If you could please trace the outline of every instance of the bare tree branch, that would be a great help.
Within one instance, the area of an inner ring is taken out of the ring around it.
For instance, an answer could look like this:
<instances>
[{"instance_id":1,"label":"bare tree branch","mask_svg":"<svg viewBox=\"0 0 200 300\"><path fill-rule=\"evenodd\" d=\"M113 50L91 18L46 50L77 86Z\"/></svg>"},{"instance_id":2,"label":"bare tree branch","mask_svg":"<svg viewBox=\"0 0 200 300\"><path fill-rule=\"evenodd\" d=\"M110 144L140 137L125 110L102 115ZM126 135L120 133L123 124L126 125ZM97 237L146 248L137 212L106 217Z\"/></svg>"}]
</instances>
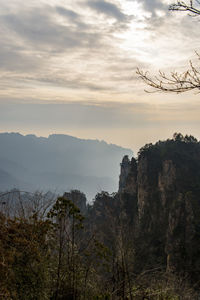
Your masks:
<instances>
[{"instance_id":1,"label":"bare tree branch","mask_svg":"<svg viewBox=\"0 0 200 300\"><path fill-rule=\"evenodd\" d=\"M192 90L200 90L200 71L190 60L190 65L189 69L182 73L172 72L168 75L161 71L160 70L158 76L151 77L148 72L141 71L138 67L136 74L149 86L153 88L153 91L149 91L145 90L146 92L151 93L158 91L180 93ZM189 0L187 1L177 1L177 3L170 5L169 8L170 11L182 11L180 12L186 11L190 13L190 16L200 16L200 0ZM200 56L197 52L196 55L200 61Z\"/></svg>"},{"instance_id":2,"label":"bare tree branch","mask_svg":"<svg viewBox=\"0 0 200 300\"><path fill-rule=\"evenodd\" d=\"M190 60L190 68L186 71L182 73L172 72L168 75L161 71L159 71L159 75L157 76L151 77L148 72L143 71L138 68L136 73L146 84L154 89L153 91L147 91L146 89L146 92L151 93L158 91L167 92L171 92L180 93L192 90L200 90L200 69L198 69L194 66L192 62ZM198 57L199 60L200 58L200 57L198 53L196 53Z\"/></svg>"},{"instance_id":3,"label":"bare tree branch","mask_svg":"<svg viewBox=\"0 0 200 300\"><path fill-rule=\"evenodd\" d=\"M193 16L197 16L200 15L200 7L197 6L200 5L200 1L198 0L192 1L194 0L190 0L188 4L184 1L176 1L178 2L169 6L169 10L174 11L186 11L190 13L192 13Z\"/></svg>"}]
</instances>

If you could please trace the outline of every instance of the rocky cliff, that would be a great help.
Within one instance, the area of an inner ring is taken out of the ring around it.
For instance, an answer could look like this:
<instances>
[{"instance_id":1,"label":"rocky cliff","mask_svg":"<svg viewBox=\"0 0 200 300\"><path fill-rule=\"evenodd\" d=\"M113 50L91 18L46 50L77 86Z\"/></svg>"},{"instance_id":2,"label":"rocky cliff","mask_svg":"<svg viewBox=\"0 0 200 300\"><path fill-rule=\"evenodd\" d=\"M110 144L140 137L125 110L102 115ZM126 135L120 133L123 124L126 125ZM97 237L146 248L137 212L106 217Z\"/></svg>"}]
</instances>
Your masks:
<instances>
[{"instance_id":1,"label":"rocky cliff","mask_svg":"<svg viewBox=\"0 0 200 300\"><path fill-rule=\"evenodd\" d=\"M192 137L178 135L171 139L163 142L159 141L156 145L148 144L141 149L137 159L124 156L121 165L121 171L119 181L119 189L117 193L111 195L106 192L97 193L93 204L87 206L86 221L86 234L92 233L112 251L112 268L113 272L112 279L117 285L120 280L128 280L124 277L129 276L133 280L137 274L142 274L154 270L160 274L169 274L169 278L187 279L193 285L200 281L200 143ZM157 277L149 275L148 280ZM83 205L85 211L85 200Z\"/></svg>"},{"instance_id":2,"label":"rocky cliff","mask_svg":"<svg viewBox=\"0 0 200 300\"><path fill-rule=\"evenodd\" d=\"M129 160L127 156L124 157L121 166L121 170L119 186L119 196L123 201L129 216L132 216L132 225L135 230L135 247L137 268L141 269L156 268L163 268L171 272L180 273L186 276L192 277L195 281L200 278L200 170L200 144L192 137L175 136L174 139L163 142L159 142L154 145L147 145L140 150L137 163L135 159Z\"/></svg>"}]
</instances>

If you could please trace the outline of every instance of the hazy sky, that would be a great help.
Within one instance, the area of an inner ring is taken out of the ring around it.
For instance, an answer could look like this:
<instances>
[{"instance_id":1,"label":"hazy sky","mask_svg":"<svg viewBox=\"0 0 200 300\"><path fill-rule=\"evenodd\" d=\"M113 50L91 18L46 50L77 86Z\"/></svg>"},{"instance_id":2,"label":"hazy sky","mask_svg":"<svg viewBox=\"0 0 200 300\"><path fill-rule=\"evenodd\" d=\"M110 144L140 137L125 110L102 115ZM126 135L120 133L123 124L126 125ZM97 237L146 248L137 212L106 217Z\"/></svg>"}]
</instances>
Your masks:
<instances>
[{"instance_id":1,"label":"hazy sky","mask_svg":"<svg viewBox=\"0 0 200 300\"><path fill-rule=\"evenodd\" d=\"M146 143L169 137L176 131L192 134L200 139L200 96L191 92L180 95L159 93L149 94L145 93L143 83L137 78L136 71L137 67L155 74L160 69L166 72L176 70L180 72L187 68L189 59L196 61L195 52L200 50L199 25L200 19L190 17L183 13L173 13L168 11L168 5L173 3L173 0L31 0L25 2L21 0L0 0L0 122L0 131L18 131L22 133L34 133L38 135L47 135L51 133L64 133L83 138L103 139L110 143L114 143L137 150Z\"/></svg>"}]
</instances>

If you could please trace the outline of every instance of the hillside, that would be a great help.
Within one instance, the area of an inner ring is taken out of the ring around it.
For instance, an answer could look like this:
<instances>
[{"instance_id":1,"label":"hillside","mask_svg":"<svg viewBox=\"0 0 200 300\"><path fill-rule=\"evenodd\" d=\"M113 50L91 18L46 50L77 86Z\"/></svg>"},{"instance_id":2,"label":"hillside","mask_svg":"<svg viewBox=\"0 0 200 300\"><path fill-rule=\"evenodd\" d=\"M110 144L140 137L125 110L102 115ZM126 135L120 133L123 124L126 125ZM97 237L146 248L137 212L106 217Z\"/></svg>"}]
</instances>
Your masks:
<instances>
[{"instance_id":1,"label":"hillside","mask_svg":"<svg viewBox=\"0 0 200 300\"><path fill-rule=\"evenodd\" d=\"M127 290L131 280L133 285L137 283L140 287L136 299L158 299L159 293L163 293L163 299L198 299L193 290L199 290L200 270L200 236L199 232L200 224L200 143L194 137L175 134L173 138L165 141L160 141L155 144L147 144L139 151L137 161L134 157L130 160L126 155L122 160L118 194L112 196L106 193L98 194L89 213L89 221L99 234L99 238L113 251L113 258L116 262L116 268L114 276L117 290L118 281L125 281L123 294ZM176 289L165 295L167 289ZM153 293L155 297L145 298L149 294ZM127 274L136 274L130 279ZM169 294L174 292L174 297ZM159 291L159 285L163 292ZM139 278L138 283L136 273ZM143 291L147 288L148 292Z\"/></svg>"},{"instance_id":2,"label":"hillside","mask_svg":"<svg viewBox=\"0 0 200 300\"><path fill-rule=\"evenodd\" d=\"M113 194L104 191L97 194L93 203L87 204L85 195L81 192L76 190L65 193L56 200L53 194L44 195L39 193L29 194L16 192L2 197L0 219L0 236L2 240L0 247L2 271L0 277L3 284L0 288L1 294L10 299L45 299L62 299L91 300L95 299L108 300L140 300L147 299L156 300L160 299L167 300L198 300L200 292L199 282L200 278L200 144L194 137L175 134L173 138L153 144L147 144L139 151L138 158L129 159L126 154L122 160L118 192Z\"/></svg>"},{"instance_id":3,"label":"hillside","mask_svg":"<svg viewBox=\"0 0 200 300\"><path fill-rule=\"evenodd\" d=\"M86 140L80 139L66 135L51 135L47 138L30 135L24 136L18 133L0 133L0 166L2 177L4 171L4 180L0 182L0 190L10 189L14 187L31 191L38 189L45 191L48 190L62 192L72 189L79 189L85 192L89 199L93 198L96 193L102 190L107 190L112 192L117 190L117 186L119 170L119 166L121 159L125 154L132 155L132 151L115 145L109 144L103 141L93 140Z\"/></svg>"}]
</instances>

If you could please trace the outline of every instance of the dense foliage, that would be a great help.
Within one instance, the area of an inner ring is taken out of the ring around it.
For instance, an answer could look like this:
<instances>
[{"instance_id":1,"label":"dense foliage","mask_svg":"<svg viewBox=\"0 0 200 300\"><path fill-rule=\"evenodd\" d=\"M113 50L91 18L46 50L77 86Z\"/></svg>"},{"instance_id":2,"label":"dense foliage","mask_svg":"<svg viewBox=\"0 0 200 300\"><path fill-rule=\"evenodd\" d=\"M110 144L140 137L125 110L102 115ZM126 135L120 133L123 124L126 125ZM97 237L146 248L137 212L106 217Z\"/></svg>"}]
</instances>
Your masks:
<instances>
[{"instance_id":1,"label":"dense foliage","mask_svg":"<svg viewBox=\"0 0 200 300\"><path fill-rule=\"evenodd\" d=\"M159 299L196 299L199 292L200 252L200 201L200 144L194 137L175 134L173 139L144 146L139 152L137 162L132 158L130 172L126 180L127 185L120 192L111 195L106 192L102 192L97 195L92 205L87 205L83 203L81 211L77 205L79 196L85 201L82 193L75 191L65 194L61 197L55 198L52 194L44 195L37 193L31 196L17 191L6 193L0 197L0 299L39 300L52 299L80 300ZM138 177L135 181L131 181L131 176ZM136 181L137 186L129 188ZM12 194L12 203L9 198Z\"/></svg>"}]
</instances>

